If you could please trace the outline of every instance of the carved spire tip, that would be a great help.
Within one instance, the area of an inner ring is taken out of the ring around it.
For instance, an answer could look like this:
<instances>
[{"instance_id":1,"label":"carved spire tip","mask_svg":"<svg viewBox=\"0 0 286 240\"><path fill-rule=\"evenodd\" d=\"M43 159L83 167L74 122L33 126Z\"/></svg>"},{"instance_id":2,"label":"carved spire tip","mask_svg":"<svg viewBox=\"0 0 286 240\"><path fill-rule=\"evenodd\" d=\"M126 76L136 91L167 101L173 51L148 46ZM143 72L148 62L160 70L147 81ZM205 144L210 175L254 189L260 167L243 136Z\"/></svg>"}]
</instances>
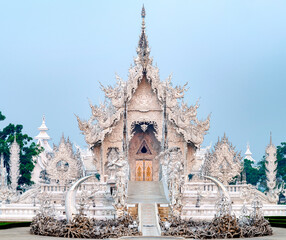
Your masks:
<instances>
[{"instance_id":1,"label":"carved spire tip","mask_svg":"<svg viewBox=\"0 0 286 240\"><path fill-rule=\"evenodd\" d=\"M141 17L144 18L145 18L146 14L144 4L143 4L141 13Z\"/></svg>"},{"instance_id":2,"label":"carved spire tip","mask_svg":"<svg viewBox=\"0 0 286 240\"><path fill-rule=\"evenodd\" d=\"M270 130L270 145L272 145L272 132Z\"/></svg>"},{"instance_id":3,"label":"carved spire tip","mask_svg":"<svg viewBox=\"0 0 286 240\"><path fill-rule=\"evenodd\" d=\"M64 134L63 132L61 138L60 143L65 143L65 139Z\"/></svg>"}]
</instances>

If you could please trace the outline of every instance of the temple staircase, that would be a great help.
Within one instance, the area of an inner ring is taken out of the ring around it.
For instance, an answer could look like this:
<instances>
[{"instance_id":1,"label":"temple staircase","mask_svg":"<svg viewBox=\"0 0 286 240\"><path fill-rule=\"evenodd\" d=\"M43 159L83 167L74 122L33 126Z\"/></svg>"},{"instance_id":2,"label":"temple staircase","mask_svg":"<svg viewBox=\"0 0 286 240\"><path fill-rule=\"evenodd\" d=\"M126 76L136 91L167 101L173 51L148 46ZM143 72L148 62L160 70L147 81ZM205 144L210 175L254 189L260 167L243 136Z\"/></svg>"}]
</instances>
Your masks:
<instances>
[{"instance_id":1,"label":"temple staircase","mask_svg":"<svg viewBox=\"0 0 286 240\"><path fill-rule=\"evenodd\" d=\"M159 220L157 204L167 204L169 203L165 196L165 195L162 183L157 181L129 181L128 186L128 193L127 204L138 204L138 208L139 226L143 236L161 236L161 230L159 224Z\"/></svg>"}]
</instances>

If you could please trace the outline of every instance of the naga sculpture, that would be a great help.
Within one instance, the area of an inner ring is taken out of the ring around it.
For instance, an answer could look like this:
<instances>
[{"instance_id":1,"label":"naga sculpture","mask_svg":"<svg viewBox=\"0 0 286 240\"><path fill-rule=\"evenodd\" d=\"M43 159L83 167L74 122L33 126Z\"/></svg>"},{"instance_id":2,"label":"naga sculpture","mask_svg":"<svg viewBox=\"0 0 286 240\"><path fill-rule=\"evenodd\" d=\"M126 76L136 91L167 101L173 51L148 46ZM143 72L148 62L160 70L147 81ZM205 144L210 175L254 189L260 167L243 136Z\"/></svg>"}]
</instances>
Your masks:
<instances>
[{"instance_id":1,"label":"naga sculpture","mask_svg":"<svg viewBox=\"0 0 286 240\"><path fill-rule=\"evenodd\" d=\"M76 203L76 194L78 187L79 189L80 184L89 179L96 176L91 175L90 176L86 176L81 178L74 183L69 190L66 195L65 206L67 220L68 222L72 221L73 217L77 214Z\"/></svg>"}]
</instances>

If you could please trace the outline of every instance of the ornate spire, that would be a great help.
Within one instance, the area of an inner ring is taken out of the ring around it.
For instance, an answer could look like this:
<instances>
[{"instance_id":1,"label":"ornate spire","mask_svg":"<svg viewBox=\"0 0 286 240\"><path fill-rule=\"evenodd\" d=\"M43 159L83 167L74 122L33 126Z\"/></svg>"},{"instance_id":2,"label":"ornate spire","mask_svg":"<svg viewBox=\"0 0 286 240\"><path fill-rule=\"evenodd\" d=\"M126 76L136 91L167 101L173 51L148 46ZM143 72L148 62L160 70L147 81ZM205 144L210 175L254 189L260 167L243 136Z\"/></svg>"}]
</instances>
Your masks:
<instances>
[{"instance_id":1,"label":"ornate spire","mask_svg":"<svg viewBox=\"0 0 286 240\"><path fill-rule=\"evenodd\" d=\"M64 134L63 132L60 140L60 144L66 144L66 140L65 139Z\"/></svg>"},{"instance_id":2,"label":"ornate spire","mask_svg":"<svg viewBox=\"0 0 286 240\"><path fill-rule=\"evenodd\" d=\"M277 168L276 147L273 145L272 140L272 135L270 132L270 142L266 149L266 161L265 166L267 170L266 173L267 181L267 185L269 189L270 195L274 189L276 185L276 176Z\"/></svg>"},{"instance_id":3,"label":"ornate spire","mask_svg":"<svg viewBox=\"0 0 286 240\"><path fill-rule=\"evenodd\" d=\"M149 56L150 52L149 45L145 31L145 18L146 14L145 10L144 5L143 5L141 13L142 20L141 33L139 40L137 51L139 61L143 67L144 71L146 70L147 65L149 61Z\"/></svg>"},{"instance_id":4,"label":"ornate spire","mask_svg":"<svg viewBox=\"0 0 286 240\"><path fill-rule=\"evenodd\" d=\"M143 5L141 13L141 17L144 19L146 15L145 11L144 4Z\"/></svg>"},{"instance_id":5,"label":"ornate spire","mask_svg":"<svg viewBox=\"0 0 286 240\"><path fill-rule=\"evenodd\" d=\"M15 191L17 190L19 175L20 175L19 171L20 161L20 147L16 140L16 136L15 134L14 141L10 148L10 171L11 187L13 191Z\"/></svg>"},{"instance_id":6,"label":"ornate spire","mask_svg":"<svg viewBox=\"0 0 286 240\"><path fill-rule=\"evenodd\" d=\"M7 171L5 166L4 165L4 156L2 152L0 162L0 172L1 176L0 183L1 184L0 188L2 188L2 189L6 187L7 187Z\"/></svg>"}]
</instances>

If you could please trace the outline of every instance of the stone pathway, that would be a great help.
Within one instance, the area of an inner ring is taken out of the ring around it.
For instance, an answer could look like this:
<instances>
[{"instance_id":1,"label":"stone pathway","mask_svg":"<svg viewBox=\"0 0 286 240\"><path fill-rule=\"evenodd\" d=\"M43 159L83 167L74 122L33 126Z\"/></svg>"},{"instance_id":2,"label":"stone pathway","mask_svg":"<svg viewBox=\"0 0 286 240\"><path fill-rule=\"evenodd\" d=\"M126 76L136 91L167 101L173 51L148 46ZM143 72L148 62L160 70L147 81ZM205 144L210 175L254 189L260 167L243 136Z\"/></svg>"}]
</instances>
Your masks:
<instances>
[{"instance_id":1,"label":"stone pathway","mask_svg":"<svg viewBox=\"0 0 286 240\"><path fill-rule=\"evenodd\" d=\"M66 238L51 237L47 237L35 235L31 235L29 232L29 227L22 227L20 228L15 228L0 230L0 239L7 240L63 240ZM254 238L246 238L246 240L285 240L286 232L286 228L273 228L274 234L273 236L260 237ZM122 237L121 240L127 239L142 240L149 240L168 239L182 239L184 238L173 237L175 238L165 237Z\"/></svg>"},{"instance_id":2,"label":"stone pathway","mask_svg":"<svg viewBox=\"0 0 286 240\"><path fill-rule=\"evenodd\" d=\"M140 204L141 210L141 219L139 219L143 222L141 223L142 229L142 235L145 236L160 236L160 233L158 229L157 230L156 215L155 204Z\"/></svg>"}]
</instances>

